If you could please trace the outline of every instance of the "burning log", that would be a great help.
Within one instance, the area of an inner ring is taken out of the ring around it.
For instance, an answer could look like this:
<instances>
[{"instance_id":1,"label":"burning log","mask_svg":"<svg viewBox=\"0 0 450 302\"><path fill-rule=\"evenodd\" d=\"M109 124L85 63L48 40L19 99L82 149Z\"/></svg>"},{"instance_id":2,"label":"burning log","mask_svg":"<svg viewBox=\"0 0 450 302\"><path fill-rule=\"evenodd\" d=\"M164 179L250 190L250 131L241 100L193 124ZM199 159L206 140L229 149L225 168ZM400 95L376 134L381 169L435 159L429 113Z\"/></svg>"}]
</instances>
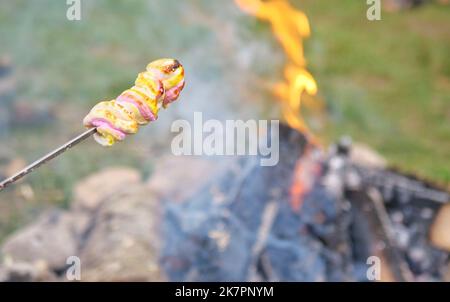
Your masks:
<instances>
[{"instance_id":1,"label":"burning log","mask_svg":"<svg viewBox=\"0 0 450 302\"><path fill-rule=\"evenodd\" d=\"M351 201L358 213L365 218L360 221L365 221L375 235L374 248L377 253L377 246L381 246L378 250L387 259L396 281L428 280L442 280L443 276L442 265L448 261L448 254L435 248L428 239L430 226L439 208L450 200L450 194L442 189L408 175L386 168L367 167L351 161L349 155L351 148L347 141L338 144L336 154L332 158L336 156L342 158L342 168L339 176L344 180L345 196Z\"/></svg>"}]
</instances>

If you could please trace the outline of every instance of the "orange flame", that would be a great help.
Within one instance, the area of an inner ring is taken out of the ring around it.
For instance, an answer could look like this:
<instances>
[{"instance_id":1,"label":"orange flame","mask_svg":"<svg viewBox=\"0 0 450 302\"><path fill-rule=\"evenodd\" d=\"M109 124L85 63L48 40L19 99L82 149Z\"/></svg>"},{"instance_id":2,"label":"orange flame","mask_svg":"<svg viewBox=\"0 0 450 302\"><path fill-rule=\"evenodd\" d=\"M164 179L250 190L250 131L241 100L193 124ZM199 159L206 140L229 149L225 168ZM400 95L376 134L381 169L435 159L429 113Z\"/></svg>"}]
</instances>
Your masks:
<instances>
[{"instance_id":1,"label":"orange flame","mask_svg":"<svg viewBox=\"0 0 450 302\"><path fill-rule=\"evenodd\" d=\"M290 188L290 204L293 210L297 212L301 210L305 196L312 190L315 181L322 172L321 159L321 153L318 151L319 149L312 148L312 145L307 145L301 157L296 162L293 174L292 184Z\"/></svg>"},{"instance_id":2,"label":"orange flame","mask_svg":"<svg viewBox=\"0 0 450 302\"><path fill-rule=\"evenodd\" d=\"M303 94L306 93L312 96L316 95L318 89L317 84L314 78L306 69L306 61L304 57L303 44L303 39L309 37L310 33L310 28L308 19L304 13L290 5L289 0L235 0L235 3L244 11L270 23L274 34L282 46L287 56L288 60L284 69L285 81L275 85L274 92L282 103L282 107L283 115L289 125L307 135L310 136L310 132L301 114L302 98Z\"/></svg>"}]
</instances>

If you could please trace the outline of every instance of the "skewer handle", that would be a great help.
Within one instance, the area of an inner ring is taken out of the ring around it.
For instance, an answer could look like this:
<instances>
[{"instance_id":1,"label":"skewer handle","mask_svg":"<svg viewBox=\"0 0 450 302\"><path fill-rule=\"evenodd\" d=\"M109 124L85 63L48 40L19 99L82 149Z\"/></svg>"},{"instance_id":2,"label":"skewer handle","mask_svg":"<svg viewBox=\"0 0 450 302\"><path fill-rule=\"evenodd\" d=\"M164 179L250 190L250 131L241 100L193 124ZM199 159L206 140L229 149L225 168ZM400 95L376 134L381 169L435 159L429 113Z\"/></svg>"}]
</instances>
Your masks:
<instances>
[{"instance_id":1,"label":"skewer handle","mask_svg":"<svg viewBox=\"0 0 450 302\"><path fill-rule=\"evenodd\" d=\"M42 165L54 158L63 153L74 146L83 141L92 135L96 132L96 128L91 128L63 145L52 151L40 158L12 176L0 182L0 191L1 191L8 186L13 183L30 173Z\"/></svg>"}]
</instances>

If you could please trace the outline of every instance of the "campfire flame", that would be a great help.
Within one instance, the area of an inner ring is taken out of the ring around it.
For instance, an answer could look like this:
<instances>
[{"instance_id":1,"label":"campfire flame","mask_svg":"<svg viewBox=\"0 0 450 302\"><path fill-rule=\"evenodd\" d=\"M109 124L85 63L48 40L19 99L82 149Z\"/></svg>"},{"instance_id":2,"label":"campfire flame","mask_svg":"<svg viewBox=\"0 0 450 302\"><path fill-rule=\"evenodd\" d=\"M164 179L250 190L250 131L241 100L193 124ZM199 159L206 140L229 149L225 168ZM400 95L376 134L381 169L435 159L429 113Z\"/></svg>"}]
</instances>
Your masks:
<instances>
[{"instance_id":1,"label":"campfire flame","mask_svg":"<svg viewBox=\"0 0 450 302\"><path fill-rule=\"evenodd\" d=\"M303 133L307 138L309 143L317 146L317 140L311 133L305 122L301 111L303 105L317 111L322 109L322 105L316 98L313 103L302 102L305 95L316 96L318 88L315 79L306 69L306 61L304 55L303 40L310 36L310 26L307 16L301 11L293 7L288 0L234 0L240 9L260 19L270 23L274 34L284 50L287 60L284 70L284 80L274 86L274 93L281 102L283 116L288 124L293 128ZM320 173L320 166L314 152L310 149L311 145L307 145L305 154L297 162L294 169L292 183L290 188L291 206L296 212L300 210L305 196L311 189L313 185L311 175Z\"/></svg>"},{"instance_id":2,"label":"campfire flame","mask_svg":"<svg viewBox=\"0 0 450 302\"><path fill-rule=\"evenodd\" d=\"M274 34L282 46L287 57L287 61L284 70L284 81L274 86L274 93L281 100L283 116L288 124L299 131L312 138L311 133L304 120L301 113L302 99L305 93L312 96L316 95L318 89L317 84L314 78L307 70L303 47L303 40L310 36L310 26L307 16L301 11L291 6L288 0L234 0L240 9L260 19L270 23Z\"/></svg>"}]
</instances>

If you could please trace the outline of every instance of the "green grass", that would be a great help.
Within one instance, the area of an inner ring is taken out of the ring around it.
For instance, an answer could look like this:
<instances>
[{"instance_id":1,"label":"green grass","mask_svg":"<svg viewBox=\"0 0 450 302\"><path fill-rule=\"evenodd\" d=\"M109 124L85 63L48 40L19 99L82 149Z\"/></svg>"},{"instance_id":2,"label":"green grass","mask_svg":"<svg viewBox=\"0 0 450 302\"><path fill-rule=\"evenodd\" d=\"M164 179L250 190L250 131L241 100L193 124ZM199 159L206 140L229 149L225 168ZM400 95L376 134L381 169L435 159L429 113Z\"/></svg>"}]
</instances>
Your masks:
<instances>
[{"instance_id":1,"label":"green grass","mask_svg":"<svg viewBox=\"0 0 450 302\"><path fill-rule=\"evenodd\" d=\"M338 5L332 5L327 1L303 0L297 2L299 7L303 8L310 18L312 29L312 36L306 43L306 54L309 64L309 68L318 81L320 90L329 108L329 121L324 133L330 142L342 134L350 134L357 140L368 143L389 159L391 164L442 183L450 184L450 21L449 16L450 8L437 5L426 5L420 9L394 13L383 12L381 21L370 22L365 18L366 6L364 1L340 1Z\"/></svg>"}]
</instances>

